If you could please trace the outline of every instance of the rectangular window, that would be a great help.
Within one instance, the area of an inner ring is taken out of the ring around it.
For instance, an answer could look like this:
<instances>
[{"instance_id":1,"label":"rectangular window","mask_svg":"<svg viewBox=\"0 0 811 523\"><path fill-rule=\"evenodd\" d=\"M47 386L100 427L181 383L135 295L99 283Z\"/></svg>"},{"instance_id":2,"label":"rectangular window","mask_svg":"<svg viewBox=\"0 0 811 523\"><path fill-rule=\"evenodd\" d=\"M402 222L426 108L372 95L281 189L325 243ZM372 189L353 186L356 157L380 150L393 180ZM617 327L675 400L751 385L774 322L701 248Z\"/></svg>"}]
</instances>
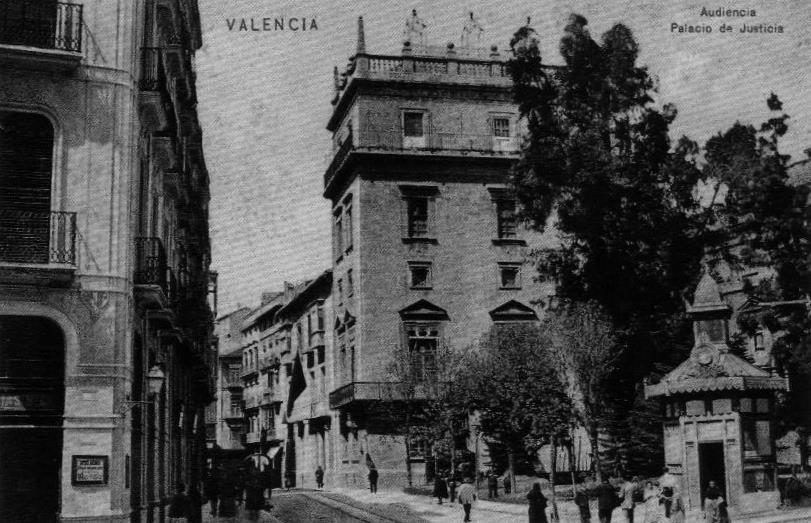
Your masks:
<instances>
[{"instance_id":1,"label":"rectangular window","mask_svg":"<svg viewBox=\"0 0 811 523\"><path fill-rule=\"evenodd\" d=\"M353 271L352 269L348 269L346 274L347 296L349 297L353 296L354 292Z\"/></svg>"},{"instance_id":2,"label":"rectangular window","mask_svg":"<svg viewBox=\"0 0 811 523\"><path fill-rule=\"evenodd\" d=\"M344 248L347 251L353 248L353 228L351 195L348 200L345 201L344 207L343 228L345 236Z\"/></svg>"},{"instance_id":3,"label":"rectangular window","mask_svg":"<svg viewBox=\"0 0 811 523\"><path fill-rule=\"evenodd\" d=\"M343 303L343 281L342 279L338 279L337 284L337 297L338 305L344 304Z\"/></svg>"},{"instance_id":4,"label":"rectangular window","mask_svg":"<svg viewBox=\"0 0 811 523\"><path fill-rule=\"evenodd\" d=\"M500 288L505 289L521 289L520 264L503 263L499 265Z\"/></svg>"},{"instance_id":5,"label":"rectangular window","mask_svg":"<svg viewBox=\"0 0 811 523\"><path fill-rule=\"evenodd\" d=\"M428 236L428 227L429 213L428 215L429 202L428 198L422 197L409 197L407 201L408 229L407 232L409 237L424 237Z\"/></svg>"},{"instance_id":6,"label":"rectangular window","mask_svg":"<svg viewBox=\"0 0 811 523\"><path fill-rule=\"evenodd\" d=\"M423 438L410 437L409 454L410 458L415 459L424 459L428 454L428 450L429 446L427 440Z\"/></svg>"},{"instance_id":7,"label":"rectangular window","mask_svg":"<svg viewBox=\"0 0 811 523\"><path fill-rule=\"evenodd\" d=\"M773 491L774 489L773 472L767 469L761 468L748 470L744 470L743 480L744 492L752 492Z\"/></svg>"},{"instance_id":8,"label":"rectangular window","mask_svg":"<svg viewBox=\"0 0 811 523\"><path fill-rule=\"evenodd\" d=\"M412 370L416 381L421 382L432 382L436 380L437 366L436 358L437 350L437 346L439 338L438 327L434 325L423 325L411 324L406 327L408 342L409 354L411 358Z\"/></svg>"},{"instance_id":9,"label":"rectangular window","mask_svg":"<svg viewBox=\"0 0 811 523\"><path fill-rule=\"evenodd\" d=\"M755 333L753 341L754 341L754 350L757 352L765 351L764 336L762 332L757 332L759 333Z\"/></svg>"},{"instance_id":10,"label":"rectangular window","mask_svg":"<svg viewBox=\"0 0 811 523\"><path fill-rule=\"evenodd\" d=\"M322 332L325 328L324 315L324 309L323 305L319 305L317 309L317 322L318 330Z\"/></svg>"},{"instance_id":11,"label":"rectangular window","mask_svg":"<svg viewBox=\"0 0 811 523\"><path fill-rule=\"evenodd\" d=\"M513 239L517 237L517 228L516 205L515 200L505 199L500 199L496 201L497 211L497 226L499 239Z\"/></svg>"},{"instance_id":12,"label":"rectangular window","mask_svg":"<svg viewBox=\"0 0 811 523\"><path fill-rule=\"evenodd\" d=\"M403 114L403 133L404 137L424 137L424 112L406 111Z\"/></svg>"},{"instance_id":13,"label":"rectangular window","mask_svg":"<svg viewBox=\"0 0 811 523\"><path fill-rule=\"evenodd\" d=\"M355 330L354 326L347 329L348 361L348 365L349 381L354 383L356 375L356 362L355 339Z\"/></svg>"},{"instance_id":14,"label":"rectangular window","mask_svg":"<svg viewBox=\"0 0 811 523\"><path fill-rule=\"evenodd\" d=\"M334 217L334 229L335 259L339 258L344 252L343 240L344 240L343 224L342 220L343 220L340 208L336 213Z\"/></svg>"},{"instance_id":15,"label":"rectangular window","mask_svg":"<svg viewBox=\"0 0 811 523\"><path fill-rule=\"evenodd\" d=\"M771 423L767 420L761 420L743 419L741 425L743 435L744 453L745 457L768 456L772 455L772 446L770 437L771 433Z\"/></svg>"},{"instance_id":16,"label":"rectangular window","mask_svg":"<svg viewBox=\"0 0 811 523\"><path fill-rule=\"evenodd\" d=\"M706 334L710 342L717 343L725 342L726 337L726 331L725 320L719 319L712 320L703 320L699 322L699 332Z\"/></svg>"},{"instance_id":17,"label":"rectangular window","mask_svg":"<svg viewBox=\"0 0 811 523\"><path fill-rule=\"evenodd\" d=\"M432 286L431 262L408 262L408 268L409 286L412 288L431 288Z\"/></svg>"},{"instance_id":18,"label":"rectangular window","mask_svg":"<svg viewBox=\"0 0 811 523\"><path fill-rule=\"evenodd\" d=\"M503 117L497 117L492 119L493 127L493 136L499 138L510 138L510 122L509 118Z\"/></svg>"}]
</instances>

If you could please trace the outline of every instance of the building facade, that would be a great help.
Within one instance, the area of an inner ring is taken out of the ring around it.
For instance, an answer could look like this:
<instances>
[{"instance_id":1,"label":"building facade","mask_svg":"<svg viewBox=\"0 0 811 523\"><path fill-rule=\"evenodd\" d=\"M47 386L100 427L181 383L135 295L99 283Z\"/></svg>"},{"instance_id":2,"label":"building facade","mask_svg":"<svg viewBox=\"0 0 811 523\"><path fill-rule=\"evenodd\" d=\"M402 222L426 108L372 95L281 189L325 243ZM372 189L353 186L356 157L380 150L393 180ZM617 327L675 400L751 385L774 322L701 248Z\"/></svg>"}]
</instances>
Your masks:
<instances>
[{"instance_id":1,"label":"building facade","mask_svg":"<svg viewBox=\"0 0 811 523\"><path fill-rule=\"evenodd\" d=\"M677 479L687 508L697 510L702 507L710 482L714 482L734 513L753 513L779 504L775 411L775 393L788 390L788 380L775 372L771 350L774 339L764 339L762 327L751 334L743 333L734 319L748 309L750 305L741 289L742 278L735 278L722 287L709 272L705 272L696 289L694 299L687 311L693 321L694 343L690 358L666 375L657 383L646 385L646 397L660 397L663 402L665 458L667 467ZM737 335L745 335L742 355L732 353L730 346Z\"/></svg>"},{"instance_id":2,"label":"building facade","mask_svg":"<svg viewBox=\"0 0 811 523\"><path fill-rule=\"evenodd\" d=\"M320 466L324 472L324 479L329 484L334 484L335 474L335 435L336 415L329 407L328 396L333 387L333 340L331 335L333 323L332 273L329 269L304 285L277 313L280 320L290 325L290 350L283 360L287 382L287 393L284 399L282 415L285 425L286 457L284 475L298 487L316 488L315 469Z\"/></svg>"},{"instance_id":3,"label":"building facade","mask_svg":"<svg viewBox=\"0 0 811 523\"><path fill-rule=\"evenodd\" d=\"M208 181L195 106L194 53L201 45L197 3L192 0L155 0L119 3L97 0L71 2L0 0L0 334L0 453L4 459L0 476L0 521L162 521L174 481L194 482L200 475L205 444L203 408L210 398L207 364L211 319L209 306Z\"/></svg>"},{"instance_id":4,"label":"building facade","mask_svg":"<svg viewBox=\"0 0 811 523\"><path fill-rule=\"evenodd\" d=\"M334 156L324 175L325 195L333 205L334 390L330 393L330 406L339 412L338 472L347 484L364 484L369 464L378 468L381 484L404 485L405 441L379 411L379 406L403 400L392 392L392 360L396 347L407 347L429 377L439 345L461 348L472 345L494 324L503 321L536 321L540 312L531 304L551 291L552 286L536 281L536 272L528 257L527 233L516 219L515 200L508 190L508 171L518 155L519 114L511 99L511 80L499 50L415 45L407 41L398 57L366 53L363 20L359 20L356 53L341 76L336 71L333 111L327 127L333 134ZM410 444L415 478L425 477L426 446L416 440Z\"/></svg>"},{"instance_id":5,"label":"building facade","mask_svg":"<svg viewBox=\"0 0 811 523\"><path fill-rule=\"evenodd\" d=\"M333 443L330 431L332 414L328 406L328 393L332 387L331 337L325 335L331 325L331 271L326 271L315 278L296 285L285 283L283 291L262 293L261 305L253 309L241 308L218 319L215 329L221 350L215 436L216 444L212 459L236 468L256 467L266 472L269 486L280 487L285 484L314 486L312 474L319 465L326 470L333 470Z\"/></svg>"},{"instance_id":6,"label":"building facade","mask_svg":"<svg viewBox=\"0 0 811 523\"><path fill-rule=\"evenodd\" d=\"M208 446L212 451L209 456L215 460L221 452L236 451L236 455L241 455L244 448L242 440L243 431L242 393L243 387L241 378L242 360L241 329L243 321L250 311L248 307L241 307L217 319L214 328L218 358L216 369L216 383L217 397L215 402L210 405L208 411L212 410L213 434L207 434Z\"/></svg>"}]
</instances>

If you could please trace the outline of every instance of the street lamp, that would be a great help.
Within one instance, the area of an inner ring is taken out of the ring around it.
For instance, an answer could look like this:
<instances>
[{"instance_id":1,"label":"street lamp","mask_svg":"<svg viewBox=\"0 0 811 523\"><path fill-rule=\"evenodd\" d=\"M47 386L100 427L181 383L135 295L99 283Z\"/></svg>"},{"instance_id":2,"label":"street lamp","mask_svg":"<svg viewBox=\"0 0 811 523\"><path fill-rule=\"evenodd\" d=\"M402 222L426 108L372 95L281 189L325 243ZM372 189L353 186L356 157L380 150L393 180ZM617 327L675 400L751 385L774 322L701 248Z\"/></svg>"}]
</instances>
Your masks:
<instances>
[{"instance_id":1,"label":"street lamp","mask_svg":"<svg viewBox=\"0 0 811 523\"><path fill-rule=\"evenodd\" d=\"M147 383L148 397L153 398L157 396L161 392L166 379L166 377L160 365L153 365L150 369L147 375ZM126 413L137 405L147 405L152 404L153 401L130 400L124 400L124 408L120 411L120 415Z\"/></svg>"}]
</instances>

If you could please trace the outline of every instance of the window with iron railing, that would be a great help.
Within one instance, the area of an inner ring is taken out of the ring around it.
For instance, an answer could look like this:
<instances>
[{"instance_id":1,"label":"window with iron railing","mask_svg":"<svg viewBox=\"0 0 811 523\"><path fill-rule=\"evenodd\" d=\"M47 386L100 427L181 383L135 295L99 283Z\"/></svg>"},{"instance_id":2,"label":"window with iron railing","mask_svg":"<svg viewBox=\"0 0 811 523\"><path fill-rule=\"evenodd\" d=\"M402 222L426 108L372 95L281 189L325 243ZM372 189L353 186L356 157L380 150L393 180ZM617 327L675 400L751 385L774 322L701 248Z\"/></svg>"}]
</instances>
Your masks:
<instances>
[{"instance_id":1,"label":"window with iron railing","mask_svg":"<svg viewBox=\"0 0 811 523\"><path fill-rule=\"evenodd\" d=\"M492 120L492 124L493 136L497 138L510 138L510 122L509 118L496 117Z\"/></svg>"},{"instance_id":2,"label":"window with iron railing","mask_svg":"<svg viewBox=\"0 0 811 523\"><path fill-rule=\"evenodd\" d=\"M429 206L429 202L428 198L422 197L411 197L407 199L408 229L408 237L423 237L428 235L428 224L429 216L428 212Z\"/></svg>"},{"instance_id":3,"label":"window with iron railing","mask_svg":"<svg viewBox=\"0 0 811 523\"><path fill-rule=\"evenodd\" d=\"M497 207L498 235L498 239L513 239L517 237L517 227L516 204L514 200L508 199L500 199L495 202Z\"/></svg>"},{"instance_id":4,"label":"window with iron railing","mask_svg":"<svg viewBox=\"0 0 811 523\"><path fill-rule=\"evenodd\" d=\"M82 47L83 17L83 6L79 4L52 1L10 0L1 0L0 5L0 44L15 45L74 52L80 52Z\"/></svg>"}]
</instances>

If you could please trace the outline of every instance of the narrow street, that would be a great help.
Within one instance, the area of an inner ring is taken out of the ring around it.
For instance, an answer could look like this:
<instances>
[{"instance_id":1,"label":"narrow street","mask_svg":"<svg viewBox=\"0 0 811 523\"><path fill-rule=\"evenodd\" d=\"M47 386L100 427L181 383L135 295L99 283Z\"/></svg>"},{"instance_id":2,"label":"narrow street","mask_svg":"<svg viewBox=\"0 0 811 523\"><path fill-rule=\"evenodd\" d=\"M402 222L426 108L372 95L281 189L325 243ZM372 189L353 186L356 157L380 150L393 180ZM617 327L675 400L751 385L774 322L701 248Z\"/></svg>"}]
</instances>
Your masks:
<instances>
[{"instance_id":1,"label":"narrow street","mask_svg":"<svg viewBox=\"0 0 811 523\"><path fill-rule=\"evenodd\" d=\"M312 499L305 494L293 491L294 492L274 492L271 502L274 506L270 513L262 511L258 519L252 521L242 508L239 512L238 523L366 523L370 521L385 521L379 518L375 519L361 519L347 514L329 506L318 502ZM203 511L203 523L215 523L219 521L211 516L206 504Z\"/></svg>"},{"instance_id":2,"label":"narrow street","mask_svg":"<svg viewBox=\"0 0 811 523\"><path fill-rule=\"evenodd\" d=\"M275 506L270 513L283 523L359 523L365 520L353 517L320 503L316 502L300 493L291 492L274 494L272 502Z\"/></svg>"}]
</instances>

